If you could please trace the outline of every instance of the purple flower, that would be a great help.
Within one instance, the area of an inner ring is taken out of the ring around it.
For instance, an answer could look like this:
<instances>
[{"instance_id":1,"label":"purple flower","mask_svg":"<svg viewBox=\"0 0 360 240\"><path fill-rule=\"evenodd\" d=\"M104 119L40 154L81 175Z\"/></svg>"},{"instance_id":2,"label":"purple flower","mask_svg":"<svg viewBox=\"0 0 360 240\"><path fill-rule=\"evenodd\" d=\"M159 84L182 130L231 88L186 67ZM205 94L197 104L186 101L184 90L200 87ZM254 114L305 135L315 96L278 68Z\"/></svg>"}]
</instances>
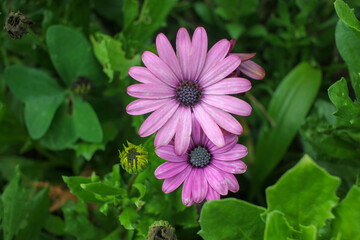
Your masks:
<instances>
[{"instance_id":1,"label":"purple flower","mask_svg":"<svg viewBox=\"0 0 360 240\"><path fill-rule=\"evenodd\" d=\"M237 144L238 136L229 133L225 133L225 147L219 147L212 143L202 130L199 124L193 116L192 124L191 142L185 154L179 157L175 152L173 140L169 144L156 149L156 154L167 161L158 167L155 172L156 179L165 179L162 188L163 192L169 193L175 190L183 183L182 196L183 204L189 206L196 202L202 202L206 197L206 201L220 199L220 195L227 195L228 191L235 192L239 191L239 185L236 178L233 174L240 174L246 172L247 166L239 159L246 156L248 152L246 147L240 144Z\"/></svg>"},{"instance_id":2,"label":"purple flower","mask_svg":"<svg viewBox=\"0 0 360 240\"><path fill-rule=\"evenodd\" d=\"M206 30L199 26L195 31L191 40L189 35L185 28L180 28L177 34L176 43L177 55L174 51L170 43L164 34L159 34L156 39L156 44L158 56L151 52L145 51L142 56L143 63L147 67L133 67L129 69L129 75L141 83L129 86L127 90L128 94L139 99L132 102L126 108L128 114L135 115L140 115L153 112L144 122L139 129L139 136L145 137L157 132L154 144L156 148L168 144L174 137L176 154L181 155L186 152L190 143L190 137L192 129L192 116L194 115L206 135L216 146L221 147L225 146L225 141L222 129L234 134L241 134L243 130L241 125L231 114L246 116L250 115L252 109L250 105L241 99L228 95L242 93L252 88L249 80L237 77L225 78L240 66L241 60L237 55L228 55L231 43L225 39L219 41L207 52L208 44Z\"/></svg>"},{"instance_id":3,"label":"purple flower","mask_svg":"<svg viewBox=\"0 0 360 240\"><path fill-rule=\"evenodd\" d=\"M228 77L240 77L242 73L256 80L260 80L264 78L265 76L265 71L261 66L250 60L254 57L255 57L256 53L230 53L234 47L236 43L236 39L232 39L230 42L231 45L229 51L229 55L235 55L239 57L242 61L238 68Z\"/></svg>"}]
</instances>

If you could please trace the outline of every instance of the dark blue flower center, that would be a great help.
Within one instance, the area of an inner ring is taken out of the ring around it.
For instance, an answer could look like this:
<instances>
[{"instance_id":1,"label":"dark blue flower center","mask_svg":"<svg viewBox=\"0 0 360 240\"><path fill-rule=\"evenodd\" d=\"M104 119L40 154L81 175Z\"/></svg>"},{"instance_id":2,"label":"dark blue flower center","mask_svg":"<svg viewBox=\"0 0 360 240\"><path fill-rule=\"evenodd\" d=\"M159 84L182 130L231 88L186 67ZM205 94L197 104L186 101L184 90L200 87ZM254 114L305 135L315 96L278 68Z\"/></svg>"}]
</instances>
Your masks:
<instances>
[{"instance_id":1,"label":"dark blue flower center","mask_svg":"<svg viewBox=\"0 0 360 240\"><path fill-rule=\"evenodd\" d=\"M198 102L200 100L201 96L201 90L196 82L189 81L185 81L181 83L176 90L176 99L183 105L188 106L192 106Z\"/></svg>"},{"instance_id":2,"label":"dark blue flower center","mask_svg":"<svg viewBox=\"0 0 360 240\"><path fill-rule=\"evenodd\" d=\"M189 156L189 163L194 167L203 167L209 164L211 160L211 155L207 148L202 146L196 146L190 151Z\"/></svg>"}]
</instances>

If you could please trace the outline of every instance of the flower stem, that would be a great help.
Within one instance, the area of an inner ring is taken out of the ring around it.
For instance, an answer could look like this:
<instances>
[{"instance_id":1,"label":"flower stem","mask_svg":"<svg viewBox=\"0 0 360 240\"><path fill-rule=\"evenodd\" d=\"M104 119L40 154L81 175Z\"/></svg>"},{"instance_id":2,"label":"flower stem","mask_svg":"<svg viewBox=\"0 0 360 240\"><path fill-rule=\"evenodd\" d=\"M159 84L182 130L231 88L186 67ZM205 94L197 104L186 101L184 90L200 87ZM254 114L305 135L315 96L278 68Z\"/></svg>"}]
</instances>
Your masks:
<instances>
[{"instance_id":1,"label":"flower stem","mask_svg":"<svg viewBox=\"0 0 360 240\"><path fill-rule=\"evenodd\" d=\"M128 196L129 196L133 185L138 175L139 174L133 174L129 181L128 188L127 187L127 192Z\"/></svg>"}]
</instances>

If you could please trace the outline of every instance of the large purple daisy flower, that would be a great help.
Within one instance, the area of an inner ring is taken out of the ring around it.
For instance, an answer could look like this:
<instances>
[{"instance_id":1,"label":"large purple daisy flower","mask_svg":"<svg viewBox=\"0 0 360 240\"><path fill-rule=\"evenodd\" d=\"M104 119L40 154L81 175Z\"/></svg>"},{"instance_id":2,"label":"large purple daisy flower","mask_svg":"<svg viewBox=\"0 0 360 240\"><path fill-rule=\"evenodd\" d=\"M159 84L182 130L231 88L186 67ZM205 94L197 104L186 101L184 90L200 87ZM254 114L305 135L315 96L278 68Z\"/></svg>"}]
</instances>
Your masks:
<instances>
[{"instance_id":1,"label":"large purple daisy flower","mask_svg":"<svg viewBox=\"0 0 360 240\"><path fill-rule=\"evenodd\" d=\"M246 147L240 144L237 144L238 136L224 132L225 147L219 147L214 145L204 133L195 118L193 116L192 124L191 142L185 154L179 157L175 152L174 142L156 149L156 154L167 161L158 167L155 172L156 179L165 179L162 188L163 192L169 193L175 190L183 183L182 196L183 204L189 206L196 202L202 202L206 197L206 201L220 199L220 195L227 195L228 191L235 192L239 191L239 185L236 178L233 174L240 174L246 172L247 166L239 159L246 156L248 152Z\"/></svg>"},{"instance_id":2,"label":"large purple daisy flower","mask_svg":"<svg viewBox=\"0 0 360 240\"><path fill-rule=\"evenodd\" d=\"M153 112L144 122L139 130L139 136L145 137L157 132L154 144L158 147L168 144L174 137L176 155L183 155L187 150L190 142L192 115L194 115L206 135L216 146L221 147L225 146L225 141L222 129L234 134L241 134L243 130L241 125L230 113L242 116L250 115L252 109L250 105L241 99L227 95L247 92L251 87L251 83L247 79L236 77L225 78L240 66L241 61L240 57L233 55L228 56L230 42L225 39L218 41L207 53L207 35L204 28L199 27L195 30L192 40L185 28L180 28L177 34L176 43L177 53L176 55L170 43L164 34L159 34L156 39L156 45L159 56L146 50L141 57L146 67L131 67L128 74L141 83L129 86L127 90L129 95L139 98L128 105L126 109L130 115L139 115Z\"/></svg>"}]
</instances>

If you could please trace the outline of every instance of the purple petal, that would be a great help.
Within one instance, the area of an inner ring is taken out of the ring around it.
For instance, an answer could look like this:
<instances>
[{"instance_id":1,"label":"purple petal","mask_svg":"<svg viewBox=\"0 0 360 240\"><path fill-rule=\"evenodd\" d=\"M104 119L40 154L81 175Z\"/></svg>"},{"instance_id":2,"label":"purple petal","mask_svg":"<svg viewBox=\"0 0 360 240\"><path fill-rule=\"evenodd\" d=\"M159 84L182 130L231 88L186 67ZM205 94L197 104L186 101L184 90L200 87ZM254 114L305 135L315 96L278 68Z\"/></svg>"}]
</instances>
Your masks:
<instances>
[{"instance_id":1,"label":"purple petal","mask_svg":"<svg viewBox=\"0 0 360 240\"><path fill-rule=\"evenodd\" d=\"M192 185L192 198L194 201L194 202L198 203L202 202L205 198L207 194L208 188L208 183L204 174L204 172L202 168L194 168L193 171L194 173Z\"/></svg>"},{"instance_id":2,"label":"purple petal","mask_svg":"<svg viewBox=\"0 0 360 240\"><path fill-rule=\"evenodd\" d=\"M192 198L192 187L194 172L194 168L191 168L191 171L187 178L185 180L183 185L182 194L182 200L183 204L187 206L191 206L193 203L194 202Z\"/></svg>"},{"instance_id":3,"label":"purple petal","mask_svg":"<svg viewBox=\"0 0 360 240\"><path fill-rule=\"evenodd\" d=\"M186 107L180 106L178 112L179 110L179 119L176 131L175 140L175 153L178 155L183 155L188 149L190 142L192 125L191 114L192 116L190 107Z\"/></svg>"},{"instance_id":4,"label":"purple petal","mask_svg":"<svg viewBox=\"0 0 360 240\"><path fill-rule=\"evenodd\" d=\"M230 55L235 55L239 57L241 57L239 58L243 61L241 62L247 61L254 57L255 57L256 53L230 53Z\"/></svg>"},{"instance_id":5,"label":"purple petal","mask_svg":"<svg viewBox=\"0 0 360 240\"><path fill-rule=\"evenodd\" d=\"M150 70L144 67L134 66L136 67L131 67L128 72L131 77L138 81L142 83L151 83L162 84L167 85L165 84L151 73Z\"/></svg>"},{"instance_id":6,"label":"purple petal","mask_svg":"<svg viewBox=\"0 0 360 240\"><path fill-rule=\"evenodd\" d=\"M204 171L207 181L212 188L217 192L222 195L226 195L228 192L228 186L224 178L217 169L211 166L211 165L207 165L209 166L203 167Z\"/></svg>"},{"instance_id":7,"label":"purple petal","mask_svg":"<svg viewBox=\"0 0 360 240\"><path fill-rule=\"evenodd\" d=\"M148 69L158 78L165 83L171 86L176 87L179 83L178 79L174 73L167 64L156 55L154 53L147 51L145 51L142 56L142 58L143 62Z\"/></svg>"},{"instance_id":8,"label":"purple petal","mask_svg":"<svg viewBox=\"0 0 360 240\"><path fill-rule=\"evenodd\" d=\"M207 73L207 71L215 66L218 62L222 60L227 56L230 45L229 41L227 39L223 39L214 44L213 46L209 51L207 54L207 55L203 69L199 77L199 79L202 78L203 75Z\"/></svg>"},{"instance_id":9,"label":"purple petal","mask_svg":"<svg viewBox=\"0 0 360 240\"><path fill-rule=\"evenodd\" d=\"M193 141L194 146L195 145L198 145L200 140L201 129L200 125L196 119L193 113L192 116L192 130L191 137Z\"/></svg>"},{"instance_id":10,"label":"purple petal","mask_svg":"<svg viewBox=\"0 0 360 240\"><path fill-rule=\"evenodd\" d=\"M165 193L169 193L173 191L179 187L184 181L188 176L192 168L189 164L188 167L178 174L170 178L166 178L163 183L162 188L163 192Z\"/></svg>"},{"instance_id":11,"label":"purple petal","mask_svg":"<svg viewBox=\"0 0 360 240\"><path fill-rule=\"evenodd\" d=\"M225 172L221 170L219 170L223 177L224 177L226 182L227 182L228 188L230 191L235 193L236 192L239 190L239 184L236 178L233 174Z\"/></svg>"},{"instance_id":12,"label":"purple petal","mask_svg":"<svg viewBox=\"0 0 360 240\"><path fill-rule=\"evenodd\" d=\"M239 70L245 74L246 75L254 79L259 80L263 79L265 76L265 71L261 66L250 60L247 61L243 62L242 62L239 67Z\"/></svg>"},{"instance_id":13,"label":"purple petal","mask_svg":"<svg viewBox=\"0 0 360 240\"><path fill-rule=\"evenodd\" d=\"M209 186L208 188L208 192L206 198L207 201L216 200L220 200L220 194L218 193Z\"/></svg>"},{"instance_id":14,"label":"purple petal","mask_svg":"<svg viewBox=\"0 0 360 240\"><path fill-rule=\"evenodd\" d=\"M240 58L234 55L231 55L220 61L214 66L205 73L204 75L200 76L199 81L200 85L205 88L206 87L210 86L218 82L226 77L230 74L239 66L241 62Z\"/></svg>"},{"instance_id":15,"label":"purple petal","mask_svg":"<svg viewBox=\"0 0 360 240\"><path fill-rule=\"evenodd\" d=\"M150 135L157 131L157 130L163 126L174 113L177 109L179 105L175 100L171 100L167 103L166 103L160 108L154 112L144 121L139 130L139 134L141 137L145 137Z\"/></svg>"},{"instance_id":16,"label":"purple petal","mask_svg":"<svg viewBox=\"0 0 360 240\"><path fill-rule=\"evenodd\" d=\"M151 99L155 99L168 98L172 97L176 94L175 93L174 89L164 85L154 84L132 84L134 85L130 85L127 89L127 93L131 96L138 98Z\"/></svg>"},{"instance_id":17,"label":"purple petal","mask_svg":"<svg viewBox=\"0 0 360 240\"><path fill-rule=\"evenodd\" d=\"M234 94L243 93L251 89L251 82L248 80L244 78L225 78L225 79L217 83L205 88L203 91L203 94Z\"/></svg>"},{"instance_id":18,"label":"purple petal","mask_svg":"<svg viewBox=\"0 0 360 240\"><path fill-rule=\"evenodd\" d=\"M225 95L203 95L202 100L208 104L230 113L242 116L247 116L251 114L252 108L247 102L236 97Z\"/></svg>"},{"instance_id":19,"label":"purple petal","mask_svg":"<svg viewBox=\"0 0 360 240\"><path fill-rule=\"evenodd\" d=\"M189 35L186 29L184 28L180 28L177 33L176 42L177 53L182 71L183 75L183 79L188 80L190 80L190 64L191 44L191 40Z\"/></svg>"},{"instance_id":20,"label":"purple petal","mask_svg":"<svg viewBox=\"0 0 360 240\"><path fill-rule=\"evenodd\" d=\"M236 144L233 148L226 152L220 153L213 153L213 158L217 160L227 161L231 161L240 159L244 157L248 154L248 150L247 149L244 145L238 144Z\"/></svg>"},{"instance_id":21,"label":"purple petal","mask_svg":"<svg viewBox=\"0 0 360 240\"><path fill-rule=\"evenodd\" d=\"M174 51L174 50L166 36L162 33L159 33L156 39L156 46L159 57L166 63L167 63L172 70L175 74L178 79L182 79L182 73L179 62Z\"/></svg>"},{"instance_id":22,"label":"purple petal","mask_svg":"<svg viewBox=\"0 0 360 240\"><path fill-rule=\"evenodd\" d=\"M170 162L166 162L162 164L155 170L155 174L154 172L156 178L161 179L170 178L178 174L183 171L183 170L189 166L189 164L185 162L177 163Z\"/></svg>"},{"instance_id":23,"label":"purple petal","mask_svg":"<svg viewBox=\"0 0 360 240\"><path fill-rule=\"evenodd\" d=\"M220 147L224 146L225 144L223 133L219 127L210 115L205 111L201 105L202 104L197 104L193 109L194 114L202 129L208 138L216 145Z\"/></svg>"},{"instance_id":24,"label":"purple petal","mask_svg":"<svg viewBox=\"0 0 360 240\"><path fill-rule=\"evenodd\" d=\"M180 118L180 114L181 112L179 107L176 112L173 115L165 124L162 128L159 129L155 137L154 144L155 148L157 148L161 146L169 144L175 134L178 124Z\"/></svg>"},{"instance_id":25,"label":"purple petal","mask_svg":"<svg viewBox=\"0 0 360 240\"><path fill-rule=\"evenodd\" d=\"M215 145L207 148L211 151L211 154L214 154L226 152L233 148L236 144L238 141L238 137L236 135L230 134L224 134L225 144L225 146L221 148L220 148Z\"/></svg>"},{"instance_id":26,"label":"purple petal","mask_svg":"<svg viewBox=\"0 0 360 240\"><path fill-rule=\"evenodd\" d=\"M188 155L186 154L179 156L175 154L174 146L172 145L164 145L166 146L162 146L156 149L155 150L156 154L161 158L168 161L173 162L187 162L188 158Z\"/></svg>"},{"instance_id":27,"label":"purple petal","mask_svg":"<svg viewBox=\"0 0 360 240\"><path fill-rule=\"evenodd\" d=\"M237 174L241 174L245 172L247 168L246 164L240 160L232 161L222 161L214 159L212 159L211 164L212 164L218 168L229 173Z\"/></svg>"},{"instance_id":28,"label":"purple petal","mask_svg":"<svg viewBox=\"0 0 360 240\"><path fill-rule=\"evenodd\" d=\"M151 100L145 99L138 99L128 104L128 106L126 108L126 112L131 115L140 115L148 113L156 110L163 106L167 101L168 103L168 99Z\"/></svg>"},{"instance_id":29,"label":"purple petal","mask_svg":"<svg viewBox=\"0 0 360 240\"><path fill-rule=\"evenodd\" d=\"M243 132L242 126L240 124L232 115L222 110L202 102L202 106L207 113L211 116L218 125L227 131L234 134L239 135Z\"/></svg>"},{"instance_id":30,"label":"purple petal","mask_svg":"<svg viewBox=\"0 0 360 240\"><path fill-rule=\"evenodd\" d=\"M207 35L205 29L202 27L197 27L193 35L192 42L191 54L192 53L190 61L190 79L193 80L197 80L203 68L206 58L207 51L208 41Z\"/></svg>"}]
</instances>

